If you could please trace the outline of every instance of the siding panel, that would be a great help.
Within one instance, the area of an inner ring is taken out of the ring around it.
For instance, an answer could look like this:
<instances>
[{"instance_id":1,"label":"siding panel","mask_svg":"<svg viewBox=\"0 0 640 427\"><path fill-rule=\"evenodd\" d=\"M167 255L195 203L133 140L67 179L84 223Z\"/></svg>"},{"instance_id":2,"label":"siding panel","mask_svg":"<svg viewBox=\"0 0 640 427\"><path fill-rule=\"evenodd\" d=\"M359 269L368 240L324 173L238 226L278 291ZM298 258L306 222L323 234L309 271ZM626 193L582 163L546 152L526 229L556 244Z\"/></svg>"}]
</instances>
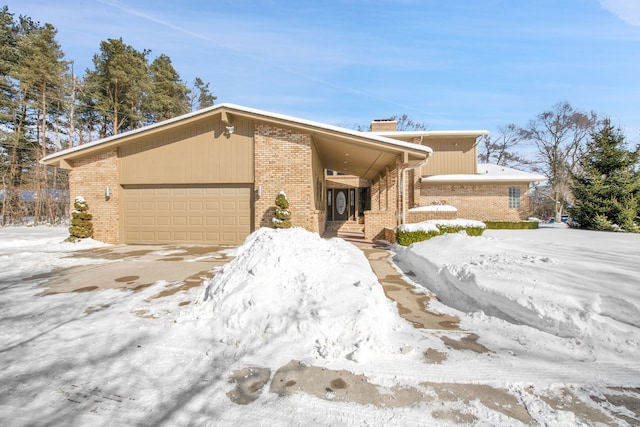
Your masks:
<instances>
[{"instance_id":1,"label":"siding panel","mask_svg":"<svg viewBox=\"0 0 640 427\"><path fill-rule=\"evenodd\" d=\"M233 135L225 135L225 125L215 116L183 128L172 128L156 136L143 138L128 145L119 148L120 168L120 177L122 185L151 184L208 184L253 183L254 168L253 153L253 122L238 118Z\"/></svg>"}]
</instances>

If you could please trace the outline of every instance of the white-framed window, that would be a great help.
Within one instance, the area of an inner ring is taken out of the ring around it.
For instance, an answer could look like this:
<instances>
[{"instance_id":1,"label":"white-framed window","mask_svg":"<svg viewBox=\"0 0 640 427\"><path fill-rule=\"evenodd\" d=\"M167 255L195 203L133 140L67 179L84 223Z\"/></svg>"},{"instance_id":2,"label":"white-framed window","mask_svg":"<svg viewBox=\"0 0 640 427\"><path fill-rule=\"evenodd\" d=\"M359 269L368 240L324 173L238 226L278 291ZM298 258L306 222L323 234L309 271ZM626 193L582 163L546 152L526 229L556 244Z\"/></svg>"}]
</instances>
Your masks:
<instances>
[{"instance_id":1,"label":"white-framed window","mask_svg":"<svg viewBox=\"0 0 640 427\"><path fill-rule=\"evenodd\" d=\"M520 188L518 187L510 187L509 190L509 208L519 208L521 207L520 200Z\"/></svg>"}]
</instances>

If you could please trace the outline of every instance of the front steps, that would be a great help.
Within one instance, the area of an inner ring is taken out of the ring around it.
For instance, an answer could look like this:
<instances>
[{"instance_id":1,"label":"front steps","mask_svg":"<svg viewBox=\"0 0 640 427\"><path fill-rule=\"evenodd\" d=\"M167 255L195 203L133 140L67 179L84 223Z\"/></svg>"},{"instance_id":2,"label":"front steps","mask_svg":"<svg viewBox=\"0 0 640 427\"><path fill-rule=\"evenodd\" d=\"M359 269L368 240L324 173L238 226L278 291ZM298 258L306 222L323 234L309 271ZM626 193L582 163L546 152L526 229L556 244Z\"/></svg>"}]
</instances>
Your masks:
<instances>
[{"instance_id":1,"label":"front steps","mask_svg":"<svg viewBox=\"0 0 640 427\"><path fill-rule=\"evenodd\" d=\"M332 221L326 223L325 235L331 235L336 236L342 238L346 240L353 239L364 240L364 224L354 221Z\"/></svg>"}]
</instances>

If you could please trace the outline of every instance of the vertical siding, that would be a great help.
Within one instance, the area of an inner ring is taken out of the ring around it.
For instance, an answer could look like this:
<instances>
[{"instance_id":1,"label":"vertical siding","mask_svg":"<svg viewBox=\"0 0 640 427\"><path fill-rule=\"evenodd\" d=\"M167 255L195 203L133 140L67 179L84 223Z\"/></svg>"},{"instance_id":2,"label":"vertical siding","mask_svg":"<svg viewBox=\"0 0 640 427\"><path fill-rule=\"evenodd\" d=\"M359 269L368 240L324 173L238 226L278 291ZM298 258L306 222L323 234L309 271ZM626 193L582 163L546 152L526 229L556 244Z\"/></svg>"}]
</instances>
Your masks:
<instances>
[{"instance_id":1,"label":"vertical siding","mask_svg":"<svg viewBox=\"0 0 640 427\"><path fill-rule=\"evenodd\" d=\"M433 154L426 165L423 165L421 171L422 176L427 176L445 174L475 174L477 166L476 145L476 139L472 137L465 138L455 138L427 139L423 143L433 149Z\"/></svg>"},{"instance_id":2,"label":"vertical siding","mask_svg":"<svg viewBox=\"0 0 640 427\"><path fill-rule=\"evenodd\" d=\"M135 141L119 149L121 183L126 184L190 184L213 183L252 183L254 170L253 159L253 121L238 118L234 121L235 131L230 135L225 135L225 124L216 116L168 129L164 132Z\"/></svg>"}]
</instances>

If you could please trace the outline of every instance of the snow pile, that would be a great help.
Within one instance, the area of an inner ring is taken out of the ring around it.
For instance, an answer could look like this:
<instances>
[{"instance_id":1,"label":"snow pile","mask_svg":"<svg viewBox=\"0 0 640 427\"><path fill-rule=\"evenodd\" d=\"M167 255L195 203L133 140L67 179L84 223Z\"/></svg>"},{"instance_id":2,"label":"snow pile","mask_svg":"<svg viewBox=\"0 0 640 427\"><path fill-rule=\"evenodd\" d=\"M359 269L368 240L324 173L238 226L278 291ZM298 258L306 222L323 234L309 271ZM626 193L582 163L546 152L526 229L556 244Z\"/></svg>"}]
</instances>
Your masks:
<instances>
[{"instance_id":1,"label":"snow pile","mask_svg":"<svg viewBox=\"0 0 640 427\"><path fill-rule=\"evenodd\" d=\"M301 360L345 358L354 361L364 361L381 352L393 351L390 346L393 330L402 321L394 312L395 308L386 298L368 262L361 251L354 246L340 239L325 240L316 234L298 228L279 230L263 228L250 235L245 243L235 251L235 258L207 284L195 311L187 316L201 321L209 327L214 339L226 344L235 357L259 353L261 360L269 360L272 364L285 363L295 358Z\"/></svg>"},{"instance_id":2,"label":"snow pile","mask_svg":"<svg viewBox=\"0 0 640 427\"><path fill-rule=\"evenodd\" d=\"M540 236L543 232L567 233L566 240L573 239L574 245L559 241L551 246L548 240L528 241L513 238L509 231L490 233L499 237L470 237L460 234L439 236L426 242L417 243L405 249L399 246L396 261L404 270L410 270L418 276L416 280L437 294L439 299L445 304L467 313L481 312L517 325L523 325L564 338L571 338L600 357L617 357L622 354L634 354L640 344L640 270L627 268L628 262L619 259L633 257L640 259L639 246L630 246L631 252L626 249L598 247L594 240L599 234L567 229L563 230L540 230L530 237ZM637 244L637 236L627 236ZM521 233L514 235L527 236Z\"/></svg>"}]
</instances>

